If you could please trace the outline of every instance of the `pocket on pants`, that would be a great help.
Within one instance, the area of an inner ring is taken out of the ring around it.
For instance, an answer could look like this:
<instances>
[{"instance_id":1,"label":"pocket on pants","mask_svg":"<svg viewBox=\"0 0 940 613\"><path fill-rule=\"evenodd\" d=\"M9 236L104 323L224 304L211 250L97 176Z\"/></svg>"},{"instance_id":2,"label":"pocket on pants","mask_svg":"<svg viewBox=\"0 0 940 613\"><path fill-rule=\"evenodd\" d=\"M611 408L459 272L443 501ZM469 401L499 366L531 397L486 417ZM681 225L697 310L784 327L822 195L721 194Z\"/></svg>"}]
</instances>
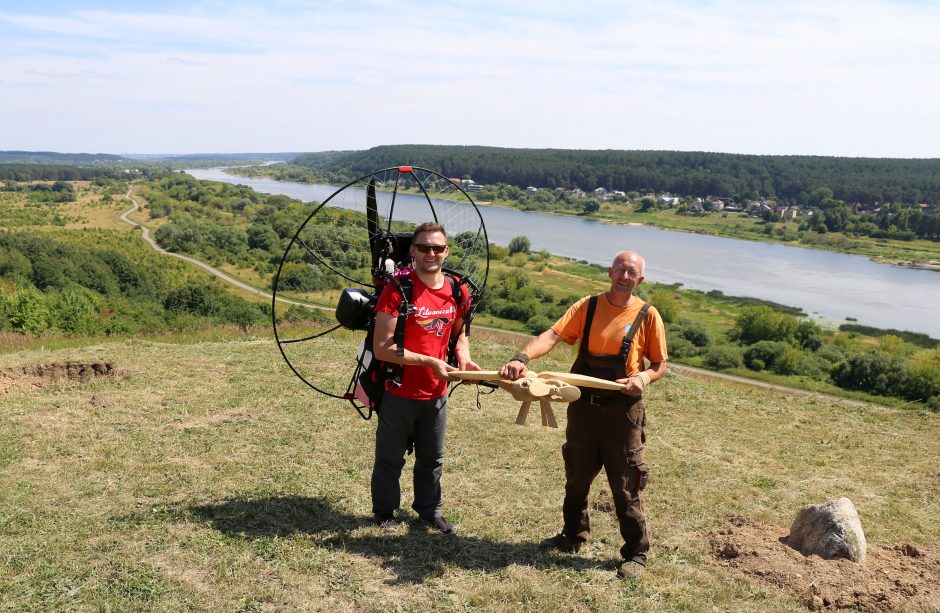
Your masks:
<instances>
[{"instance_id":1,"label":"pocket on pants","mask_svg":"<svg viewBox=\"0 0 940 613\"><path fill-rule=\"evenodd\" d=\"M630 476L632 489L637 493L645 489L648 483L649 475L649 467L645 462L642 453L642 448L627 451L627 467Z\"/></svg>"}]
</instances>

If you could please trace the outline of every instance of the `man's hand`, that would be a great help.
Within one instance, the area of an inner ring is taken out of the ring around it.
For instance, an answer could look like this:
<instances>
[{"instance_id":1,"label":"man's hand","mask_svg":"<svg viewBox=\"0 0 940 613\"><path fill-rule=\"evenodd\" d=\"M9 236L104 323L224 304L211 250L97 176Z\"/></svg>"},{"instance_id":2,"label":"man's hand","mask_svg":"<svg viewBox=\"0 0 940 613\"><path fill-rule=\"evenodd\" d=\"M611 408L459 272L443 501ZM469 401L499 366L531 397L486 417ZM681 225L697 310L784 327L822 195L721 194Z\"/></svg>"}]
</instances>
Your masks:
<instances>
[{"instance_id":1,"label":"man's hand","mask_svg":"<svg viewBox=\"0 0 940 613\"><path fill-rule=\"evenodd\" d=\"M644 380L638 375L634 375L630 377L616 380L616 382L624 385L625 386L621 393L631 396L641 396L644 386Z\"/></svg>"},{"instance_id":2,"label":"man's hand","mask_svg":"<svg viewBox=\"0 0 940 613\"><path fill-rule=\"evenodd\" d=\"M527 374L528 370L527 365L517 360L512 360L506 363L499 371L499 376L504 379L515 380L522 378Z\"/></svg>"},{"instance_id":3,"label":"man's hand","mask_svg":"<svg viewBox=\"0 0 940 613\"><path fill-rule=\"evenodd\" d=\"M464 358L459 355L457 356L458 366L458 370L467 371L477 371L482 370L478 364L468 357Z\"/></svg>"},{"instance_id":4,"label":"man's hand","mask_svg":"<svg viewBox=\"0 0 940 613\"><path fill-rule=\"evenodd\" d=\"M449 372L459 370L442 360L433 360L429 366L437 379L447 381L455 381L449 374Z\"/></svg>"}]
</instances>

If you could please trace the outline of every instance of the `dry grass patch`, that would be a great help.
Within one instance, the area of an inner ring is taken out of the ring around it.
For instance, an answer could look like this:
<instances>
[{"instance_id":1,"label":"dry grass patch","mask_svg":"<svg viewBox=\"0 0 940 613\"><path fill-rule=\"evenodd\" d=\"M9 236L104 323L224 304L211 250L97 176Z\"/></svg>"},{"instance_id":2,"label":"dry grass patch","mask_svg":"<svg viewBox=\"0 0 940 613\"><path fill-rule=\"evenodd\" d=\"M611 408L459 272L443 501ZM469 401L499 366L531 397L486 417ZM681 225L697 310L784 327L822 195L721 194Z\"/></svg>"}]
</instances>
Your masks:
<instances>
[{"instance_id":1,"label":"dry grass patch","mask_svg":"<svg viewBox=\"0 0 940 613\"><path fill-rule=\"evenodd\" d=\"M940 486L940 428L937 416L874 408L858 409L673 375L651 387L648 458L653 470L647 503L654 540L650 570L640 583L625 584L615 579L614 567L620 542L615 519L605 508L605 479L598 478L592 500L593 542L578 556L541 553L536 543L561 527L563 406L555 406L562 430L512 424L519 405L503 392L483 397L481 410L473 387L459 387L452 397L444 478L445 511L460 533L455 539L427 532L408 510L400 533L388 534L371 525L369 488L374 422L363 422L349 406L309 392L293 378L269 340L225 340L184 345L139 340L55 351L21 351L0 356L0 370L51 362L106 360L128 372L124 377L62 382L36 389L13 389L0 397L0 607L7 609L118 610L471 610L747 610L790 611L805 607L800 595L782 592L713 564L708 538L733 513L785 530L800 506L848 494L858 507L870 544L940 546L936 492ZM496 368L520 343L480 329L474 332L474 356L484 368ZM351 334L329 355L315 356L324 376L341 376L341 359L359 343ZM541 360L538 370L566 368L564 361ZM403 475L403 500L410 503L410 479Z\"/></svg>"}]
</instances>

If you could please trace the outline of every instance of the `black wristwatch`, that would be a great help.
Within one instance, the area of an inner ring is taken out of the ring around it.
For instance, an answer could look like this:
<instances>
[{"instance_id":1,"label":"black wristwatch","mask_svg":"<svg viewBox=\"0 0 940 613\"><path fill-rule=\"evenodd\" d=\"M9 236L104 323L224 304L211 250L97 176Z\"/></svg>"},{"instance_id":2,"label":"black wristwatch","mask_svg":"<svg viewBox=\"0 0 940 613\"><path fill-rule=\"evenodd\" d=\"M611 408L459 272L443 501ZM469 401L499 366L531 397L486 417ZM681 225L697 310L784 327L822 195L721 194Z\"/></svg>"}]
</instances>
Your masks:
<instances>
[{"instance_id":1,"label":"black wristwatch","mask_svg":"<svg viewBox=\"0 0 940 613\"><path fill-rule=\"evenodd\" d=\"M524 353L520 352L511 358L510 361L518 361L525 365L529 364L529 356Z\"/></svg>"}]
</instances>

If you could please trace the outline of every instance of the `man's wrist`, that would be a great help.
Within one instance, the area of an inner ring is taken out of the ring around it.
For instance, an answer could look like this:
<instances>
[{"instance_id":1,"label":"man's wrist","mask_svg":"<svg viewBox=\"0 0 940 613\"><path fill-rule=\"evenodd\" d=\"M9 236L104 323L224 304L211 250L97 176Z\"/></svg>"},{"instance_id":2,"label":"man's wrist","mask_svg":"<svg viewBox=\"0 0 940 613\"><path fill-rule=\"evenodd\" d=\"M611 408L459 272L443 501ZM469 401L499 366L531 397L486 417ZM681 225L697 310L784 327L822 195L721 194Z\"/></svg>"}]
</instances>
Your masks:
<instances>
[{"instance_id":1,"label":"man's wrist","mask_svg":"<svg viewBox=\"0 0 940 613\"><path fill-rule=\"evenodd\" d=\"M522 352L518 353L509 360L510 362L517 361L526 366L529 362L530 357L526 354Z\"/></svg>"},{"instance_id":2,"label":"man's wrist","mask_svg":"<svg viewBox=\"0 0 940 613\"><path fill-rule=\"evenodd\" d=\"M639 371L635 376L639 378L644 388L650 384L651 378L649 374L645 371Z\"/></svg>"}]
</instances>

